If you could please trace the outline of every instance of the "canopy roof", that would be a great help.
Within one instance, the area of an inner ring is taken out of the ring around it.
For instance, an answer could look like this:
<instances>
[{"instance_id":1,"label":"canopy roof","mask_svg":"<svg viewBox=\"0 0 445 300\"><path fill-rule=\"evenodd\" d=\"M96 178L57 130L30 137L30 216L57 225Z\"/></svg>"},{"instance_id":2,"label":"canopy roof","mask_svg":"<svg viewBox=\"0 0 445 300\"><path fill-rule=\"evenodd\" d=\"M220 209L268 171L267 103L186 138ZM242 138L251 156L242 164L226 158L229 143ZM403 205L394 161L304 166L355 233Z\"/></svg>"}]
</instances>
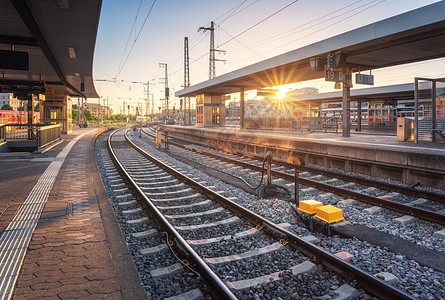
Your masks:
<instances>
[{"instance_id":1,"label":"canopy roof","mask_svg":"<svg viewBox=\"0 0 445 300\"><path fill-rule=\"evenodd\" d=\"M54 88L54 95L67 95L94 98L98 97L92 78L93 58L102 0L78 0L74 1L62 0L0 0L0 50L11 50L29 53L29 71L1 69L0 85L15 84L37 84L44 82L46 87ZM83 80L84 90L80 87Z\"/></svg>"},{"instance_id":2,"label":"canopy roof","mask_svg":"<svg viewBox=\"0 0 445 300\"><path fill-rule=\"evenodd\" d=\"M195 96L199 94L227 94L248 90L316 79L324 77L324 71L313 71L310 66L309 59L315 57L325 57L331 52L341 51L346 54L346 65L360 67L361 70L380 68L444 57L445 53L445 0L424 7L377 22L324 40L280 55L222 75L176 92L177 97Z\"/></svg>"}]
</instances>

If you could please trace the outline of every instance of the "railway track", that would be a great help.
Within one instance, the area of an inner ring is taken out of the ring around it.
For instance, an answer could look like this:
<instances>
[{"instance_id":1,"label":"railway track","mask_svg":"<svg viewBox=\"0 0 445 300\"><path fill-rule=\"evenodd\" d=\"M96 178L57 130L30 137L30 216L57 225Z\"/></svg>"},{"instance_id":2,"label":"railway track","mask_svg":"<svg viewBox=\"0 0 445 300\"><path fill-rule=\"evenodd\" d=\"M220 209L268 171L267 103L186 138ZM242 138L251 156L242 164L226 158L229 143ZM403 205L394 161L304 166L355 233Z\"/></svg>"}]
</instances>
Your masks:
<instances>
[{"instance_id":1,"label":"railway track","mask_svg":"<svg viewBox=\"0 0 445 300\"><path fill-rule=\"evenodd\" d=\"M330 170L322 169L309 166L301 166L297 168L304 173L300 174L299 183L303 185L339 195L346 198L356 199L366 203L429 221L444 225L445 223L445 195L439 194L424 190L418 190L400 185L393 184L373 179L341 173ZM169 135L169 144L238 166L256 171L261 171L263 156L226 149L212 145L209 145ZM273 159L272 176L282 178L291 182L295 181L294 166L283 160ZM143 130L144 134L154 137L150 132ZM190 144L196 145L192 148Z\"/></svg>"},{"instance_id":2,"label":"railway track","mask_svg":"<svg viewBox=\"0 0 445 300\"><path fill-rule=\"evenodd\" d=\"M332 291L334 284L328 284L337 276L330 271L316 272L316 264L325 266L342 274L345 278L336 279L336 284L357 281L370 292L382 298L410 298L410 296L373 276L359 269L326 251L304 240L285 228L291 225L284 224L278 225L243 207L228 197L223 197L224 191L216 191L188 175L178 167L173 167L168 163L154 157L130 141L125 139L122 132L109 136L110 158L104 163L105 173L111 177L111 184L119 213L133 216L124 224L145 224L133 229L130 238L154 231L146 222L155 217L160 227L155 235L159 237L159 230L167 233L163 242L150 239L151 245L138 254L151 257L144 260L144 267L153 263L160 268L149 270L150 274L140 276L146 284L153 280L153 271L160 272L169 268L181 271L185 267L177 264L177 257L191 268L189 272L197 271L215 296L234 297L227 287L241 295L246 295L246 291L252 290L263 280L266 284L271 278L289 281L308 280L308 277L294 274L300 272L308 272L310 278L324 283L324 288L315 289L316 294L310 291L304 291L307 297L321 296ZM144 211L141 207L122 210L122 206L135 204L131 191L135 192L144 205L150 209L151 218L143 217ZM195 280L195 287L187 286L188 291L199 289L199 280ZM175 255L159 255L164 252L169 253L172 248ZM119 171L113 170L112 158ZM160 262L163 256L169 257L165 262ZM131 188L126 187L124 181L130 182ZM138 246L145 243L137 242Z\"/></svg>"}]
</instances>

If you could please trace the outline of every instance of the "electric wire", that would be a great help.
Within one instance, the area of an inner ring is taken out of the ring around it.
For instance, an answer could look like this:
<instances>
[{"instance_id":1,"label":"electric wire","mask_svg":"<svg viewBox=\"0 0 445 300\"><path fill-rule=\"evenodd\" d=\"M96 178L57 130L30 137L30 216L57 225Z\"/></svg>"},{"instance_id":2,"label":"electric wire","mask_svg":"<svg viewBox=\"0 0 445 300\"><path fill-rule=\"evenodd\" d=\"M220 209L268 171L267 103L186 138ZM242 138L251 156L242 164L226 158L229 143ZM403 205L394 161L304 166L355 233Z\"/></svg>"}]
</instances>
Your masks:
<instances>
[{"instance_id":1,"label":"electric wire","mask_svg":"<svg viewBox=\"0 0 445 300\"><path fill-rule=\"evenodd\" d=\"M253 25L245 30L238 34L234 37L230 39L218 46L219 47L220 47L228 43L234 39L245 33L250 30L262 23L289 7L299 1L300 0L295 0L293 1L287 5L275 12L263 19Z\"/></svg>"},{"instance_id":2,"label":"electric wire","mask_svg":"<svg viewBox=\"0 0 445 300\"><path fill-rule=\"evenodd\" d=\"M350 18L355 16L376 6L386 1L387 0L382 0L377 3L361 10L355 13L335 22L327 25L317 30L300 37L298 39L288 42L284 44L280 45L280 47L284 47L297 41L301 40L321 31L322 31ZM276 48L273 49L265 51L263 51L262 54L268 53L276 50ZM236 60L231 63L243 61L250 58L246 58L244 59ZM369 4L376 1L376 0L375 0L368 3Z\"/></svg>"},{"instance_id":3,"label":"electric wire","mask_svg":"<svg viewBox=\"0 0 445 300\"><path fill-rule=\"evenodd\" d=\"M282 46L286 46L292 43L305 38L315 33L317 33L321 31L346 20L357 15L374 7L386 1L387 0L381 0L381 1L360 11L353 14L342 19L324 27L311 33L292 41L285 44ZM266 51L269 52L271 51Z\"/></svg>"},{"instance_id":4,"label":"electric wire","mask_svg":"<svg viewBox=\"0 0 445 300\"><path fill-rule=\"evenodd\" d=\"M288 30L278 34L275 34L273 38L270 37L254 43L250 46L257 46L264 45L269 43L273 43L276 41L281 39L312 28L331 20L340 17L341 15L334 16L329 19L323 21L307 27L310 24L323 19L352 6L364 0L359 0L357 1L320 17L307 22L303 25L300 25ZM352 9L341 14L343 15L352 11L356 10L379 0L373 0L363 5ZM241 48L231 50L231 54L232 53L236 52L243 48ZM298 31L285 35L287 33L291 32L297 30Z\"/></svg>"},{"instance_id":5,"label":"electric wire","mask_svg":"<svg viewBox=\"0 0 445 300\"><path fill-rule=\"evenodd\" d=\"M136 36L124 62L119 71L116 77L117 79L118 77L125 66L128 59L139 37L145 25L147 20L150 15L157 0L154 0L150 8L138 33Z\"/></svg>"},{"instance_id":6,"label":"electric wire","mask_svg":"<svg viewBox=\"0 0 445 300\"><path fill-rule=\"evenodd\" d=\"M129 42L134 29L136 25L136 21L139 14L142 3L143 0L141 0L139 4L139 6L133 22L133 24L130 32L128 38L123 52L122 55L116 74L119 70L121 66L122 62L126 52L128 45Z\"/></svg>"},{"instance_id":7,"label":"electric wire","mask_svg":"<svg viewBox=\"0 0 445 300\"><path fill-rule=\"evenodd\" d=\"M248 1L249 0L245 0L240 3L215 19L214 20L216 21L226 15L229 14L227 17L217 24L218 25L222 24L224 22L235 15L248 8L259 1L260 0L257 0L240 10L238 10L242 5ZM210 34L206 30L205 35L201 35L201 37L197 42L193 42L193 38L198 34L196 32L194 36L193 36L191 40L191 45L189 49L189 51L196 47L199 44ZM170 73L170 77L182 71L184 69L182 68ZM190 64L198 60L207 55L207 53L206 53L197 59L192 61ZM178 58L174 63L169 66L169 71L179 60ZM209 23L204 26L208 26L211 24ZM179 52L179 56L181 53L183 52Z\"/></svg>"},{"instance_id":8,"label":"electric wire","mask_svg":"<svg viewBox=\"0 0 445 300\"><path fill-rule=\"evenodd\" d=\"M246 45L237 39L235 38L234 37L235 41L236 41L246 48L251 51L256 55L258 56L262 56L262 55L258 53L251 48ZM218 24L218 28L222 30L222 31L228 35L233 38L233 36L225 30L219 25Z\"/></svg>"},{"instance_id":9,"label":"electric wire","mask_svg":"<svg viewBox=\"0 0 445 300\"><path fill-rule=\"evenodd\" d=\"M252 29L270 18L299 1L300 0L294 0L294 1L275 12L267 17L261 20L255 24L248 28L242 32L231 38L222 44L217 47L218 48L237 38L239 36ZM197 58L191 61L190 64L191 65L197 61L201 59L206 56L207 56L208 53L204 53L204 54ZM171 76L181 71L183 69L179 69L171 74Z\"/></svg>"}]
</instances>

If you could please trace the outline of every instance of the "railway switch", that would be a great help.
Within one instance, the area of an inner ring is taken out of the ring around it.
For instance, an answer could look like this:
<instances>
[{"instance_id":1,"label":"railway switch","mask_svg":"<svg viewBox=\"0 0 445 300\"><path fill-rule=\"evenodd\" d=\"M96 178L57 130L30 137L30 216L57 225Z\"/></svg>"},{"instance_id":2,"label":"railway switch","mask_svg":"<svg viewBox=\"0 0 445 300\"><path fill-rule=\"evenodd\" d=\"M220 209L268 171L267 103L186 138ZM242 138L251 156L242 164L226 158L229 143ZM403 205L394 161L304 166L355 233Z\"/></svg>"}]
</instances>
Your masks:
<instances>
[{"instance_id":1,"label":"railway switch","mask_svg":"<svg viewBox=\"0 0 445 300\"><path fill-rule=\"evenodd\" d=\"M327 205L325 206L319 207L316 209L316 213L315 217L327 223L333 223L338 222L342 220L344 220L342 211L343 210L331 205Z\"/></svg>"},{"instance_id":2,"label":"railway switch","mask_svg":"<svg viewBox=\"0 0 445 300\"><path fill-rule=\"evenodd\" d=\"M323 206L323 203L315 200L305 200L299 202L299 206L298 210L304 212L308 214L315 214L317 208Z\"/></svg>"}]
</instances>

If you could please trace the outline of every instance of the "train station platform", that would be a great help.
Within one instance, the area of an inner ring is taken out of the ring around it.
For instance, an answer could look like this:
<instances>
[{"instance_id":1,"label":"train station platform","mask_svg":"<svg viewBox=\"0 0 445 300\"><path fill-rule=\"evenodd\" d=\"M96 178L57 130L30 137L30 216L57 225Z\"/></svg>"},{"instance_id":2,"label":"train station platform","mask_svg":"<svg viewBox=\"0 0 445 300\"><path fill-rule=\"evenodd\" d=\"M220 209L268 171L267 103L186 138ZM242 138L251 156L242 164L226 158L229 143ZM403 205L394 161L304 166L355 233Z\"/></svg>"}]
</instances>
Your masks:
<instances>
[{"instance_id":1,"label":"train station platform","mask_svg":"<svg viewBox=\"0 0 445 300\"><path fill-rule=\"evenodd\" d=\"M1 153L0 158L0 188L1 192L0 213L0 288L1 298L28 299L108 298L115 299L143 299L147 297L127 248L125 240L120 230L96 165L94 150L94 139L101 129L74 129L72 134L63 136L63 142L43 154L17 153Z\"/></svg>"},{"instance_id":2,"label":"train station platform","mask_svg":"<svg viewBox=\"0 0 445 300\"><path fill-rule=\"evenodd\" d=\"M445 144L426 142L418 143L398 141L396 136L361 132L351 132L351 137L344 137L339 133L327 133L323 132L303 133L298 131L246 129L240 130L238 126L207 127L181 126L177 125L165 125L166 129L173 134L177 134L185 137L193 135L200 140L213 140L222 146L244 150L258 154L263 154L267 151L272 151L274 157L286 159L290 151L295 151L304 157L307 163L380 177L390 178L410 184L419 182L427 186L445 189Z\"/></svg>"}]
</instances>

